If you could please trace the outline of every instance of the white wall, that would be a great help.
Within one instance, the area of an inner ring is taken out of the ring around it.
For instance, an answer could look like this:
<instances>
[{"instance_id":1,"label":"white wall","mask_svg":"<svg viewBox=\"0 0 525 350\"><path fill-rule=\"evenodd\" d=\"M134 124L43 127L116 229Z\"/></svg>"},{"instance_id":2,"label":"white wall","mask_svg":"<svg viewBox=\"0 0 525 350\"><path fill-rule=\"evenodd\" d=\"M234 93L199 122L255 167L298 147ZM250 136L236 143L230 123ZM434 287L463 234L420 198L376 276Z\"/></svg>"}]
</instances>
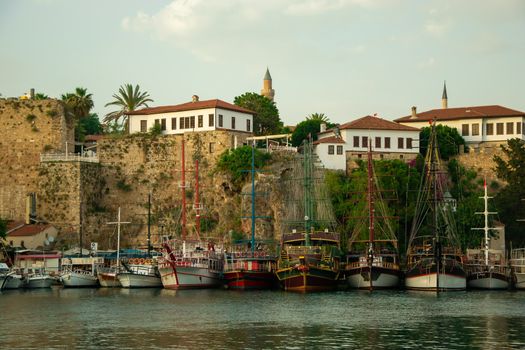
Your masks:
<instances>
[{"instance_id":1,"label":"white wall","mask_svg":"<svg viewBox=\"0 0 525 350\"><path fill-rule=\"evenodd\" d=\"M438 124L445 125L457 129L458 133L462 136L462 124L469 124L469 135L463 137L467 143L476 143L488 141L505 141L509 139L516 138L525 139L523 135L523 117L492 117L490 118L461 119L446 121L438 121ZM428 121L402 122L401 124L418 128L427 127L429 126ZM486 123L493 123L493 135L486 135ZM479 124L479 135L475 136L472 136L472 124ZM507 134L506 123L510 122L514 123L513 128L513 134ZM497 123L504 123L503 135L497 135ZM516 123L522 123L522 128L521 133L517 133L517 127Z\"/></svg>"},{"instance_id":2,"label":"white wall","mask_svg":"<svg viewBox=\"0 0 525 350\"><path fill-rule=\"evenodd\" d=\"M222 129L232 129L231 126L232 117L235 117L236 128L233 130L242 131L248 131L247 128L246 120L250 120L251 128L249 132L253 132L253 119L252 115L218 108L209 108L204 109L157 114L145 115L131 115L129 124L130 128L130 133L136 133L141 132L141 120L147 120L147 133L154 125L156 119L166 119L166 129L162 134L181 134L186 132L199 131L210 131L222 128L218 126L219 119L219 115L223 115L223 124ZM180 129L180 118L190 117L195 116L195 128L191 129ZM214 125L209 127L209 114L214 114ZM198 127L198 116L203 115L203 127ZM176 118L176 129L172 129L172 118Z\"/></svg>"},{"instance_id":3,"label":"white wall","mask_svg":"<svg viewBox=\"0 0 525 350\"><path fill-rule=\"evenodd\" d=\"M322 163L324 167L328 169L341 170L346 170L346 144L336 144L323 143L315 145L314 150L318 156ZM333 144L334 148L334 154L328 154L328 146ZM343 146L343 151L341 155L337 155L337 146Z\"/></svg>"},{"instance_id":4,"label":"white wall","mask_svg":"<svg viewBox=\"0 0 525 350\"><path fill-rule=\"evenodd\" d=\"M346 141L346 149L355 152L367 152L367 145L362 144L362 138L365 136L372 141L372 150L376 152L391 153L399 152L400 153L419 153L419 131L386 130L376 130L354 129L347 129L340 131L345 135L344 138ZM375 137L381 137L381 147L377 148L375 146ZM354 136L359 136L359 147L354 147ZM385 148L385 138L390 136L390 148ZM407 149L407 138L412 138L412 149ZM398 138L403 138L403 148L398 148Z\"/></svg>"}]
</instances>

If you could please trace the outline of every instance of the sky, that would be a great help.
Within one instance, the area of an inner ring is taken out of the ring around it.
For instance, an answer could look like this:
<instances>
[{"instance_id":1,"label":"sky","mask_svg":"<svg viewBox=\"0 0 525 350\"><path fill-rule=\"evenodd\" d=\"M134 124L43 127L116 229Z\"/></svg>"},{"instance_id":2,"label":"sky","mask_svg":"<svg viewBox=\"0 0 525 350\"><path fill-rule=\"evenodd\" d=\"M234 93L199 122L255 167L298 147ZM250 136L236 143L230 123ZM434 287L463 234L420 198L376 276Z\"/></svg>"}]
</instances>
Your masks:
<instances>
[{"instance_id":1,"label":"sky","mask_svg":"<svg viewBox=\"0 0 525 350\"><path fill-rule=\"evenodd\" d=\"M95 111L101 118L113 109L105 106L123 83L138 84L154 101L150 106L171 105L188 102L195 93L202 100L217 98L232 103L234 98L246 92L260 92L267 66L272 76L276 103L285 126L296 124L312 113L323 113L336 123L343 123L374 113L389 120L409 115L412 105L421 111L440 107L443 83L446 79L449 107L457 107L498 104L525 112L525 0L185 0L0 0L0 94L4 97L21 96L32 88L53 98L82 86L94 95Z\"/></svg>"}]
</instances>

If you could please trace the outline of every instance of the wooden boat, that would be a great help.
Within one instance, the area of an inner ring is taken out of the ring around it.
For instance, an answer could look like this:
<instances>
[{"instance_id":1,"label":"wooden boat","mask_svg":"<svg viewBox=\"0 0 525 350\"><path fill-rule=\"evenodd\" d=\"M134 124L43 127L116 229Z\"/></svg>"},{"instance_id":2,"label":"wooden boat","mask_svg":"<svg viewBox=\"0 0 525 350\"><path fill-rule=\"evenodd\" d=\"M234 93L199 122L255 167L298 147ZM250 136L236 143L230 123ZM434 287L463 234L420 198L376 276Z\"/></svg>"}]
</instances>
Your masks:
<instances>
[{"instance_id":1,"label":"wooden boat","mask_svg":"<svg viewBox=\"0 0 525 350\"><path fill-rule=\"evenodd\" d=\"M162 287L162 282L157 266L157 260L149 258L146 259L142 258L133 258L121 261L123 269L117 274L118 280L123 288L155 288Z\"/></svg>"},{"instance_id":2,"label":"wooden boat","mask_svg":"<svg viewBox=\"0 0 525 350\"><path fill-rule=\"evenodd\" d=\"M489 232L492 230L499 230L496 228L489 227L489 215L493 215L498 213L488 211L488 199L490 198L487 193L487 184L485 179L484 184L484 196L479 198L484 199L484 211L476 214L480 214L484 215L484 228L473 228L473 230L484 230L483 248L479 249L467 249L467 260L465 266L468 274L467 281L468 288L481 289L507 289L509 286L510 277L507 265L506 267L504 252L500 250L489 249Z\"/></svg>"},{"instance_id":3,"label":"wooden boat","mask_svg":"<svg viewBox=\"0 0 525 350\"><path fill-rule=\"evenodd\" d=\"M457 236L453 212L453 202L446 189L446 181L442 170L437 143L437 138L434 121L431 126L429 143L425 159L424 174L420 185L407 253L407 269L405 275L405 287L411 290L434 291L457 291L466 289L466 274L463 262L463 257Z\"/></svg>"},{"instance_id":4,"label":"wooden boat","mask_svg":"<svg viewBox=\"0 0 525 350\"><path fill-rule=\"evenodd\" d=\"M62 258L60 280L64 287L97 287L98 285L97 268L103 265L103 257L79 257L77 258L73 257L71 258Z\"/></svg>"},{"instance_id":5,"label":"wooden boat","mask_svg":"<svg viewBox=\"0 0 525 350\"><path fill-rule=\"evenodd\" d=\"M97 276L99 283L101 287L107 288L122 287L118 278L118 274L120 270L120 240L121 224L128 224L131 222L121 222L121 209L119 206L117 217L117 222L109 222L110 225L117 224L117 239L116 264L113 266L98 267L97 272ZM149 241L149 224L150 220L148 214L148 243Z\"/></svg>"},{"instance_id":6,"label":"wooden boat","mask_svg":"<svg viewBox=\"0 0 525 350\"><path fill-rule=\"evenodd\" d=\"M387 209L379 187L379 183L374 171L371 144L369 142L368 153L367 172L368 178L367 185L366 208L368 220L360 220L355 226L349 241L349 250L342 273L350 288L364 289L368 290L394 288L398 287L401 273L399 268L397 239L391 221L392 217L388 216Z\"/></svg>"},{"instance_id":7,"label":"wooden boat","mask_svg":"<svg viewBox=\"0 0 525 350\"><path fill-rule=\"evenodd\" d=\"M512 272L512 276L515 288L520 289L525 289L525 248L520 248L516 249L511 249L511 255L510 264Z\"/></svg>"},{"instance_id":8,"label":"wooden boat","mask_svg":"<svg viewBox=\"0 0 525 350\"><path fill-rule=\"evenodd\" d=\"M276 244L272 241L268 241L256 240L255 234L256 214L256 205L255 174L257 171L255 168L255 144L252 144L251 172L251 191L250 195L251 199L251 239L247 241L239 241L235 242L230 246L229 251L225 253L224 280L225 287L229 289L269 289L274 288L277 284L275 269L277 257L276 252Z\"/></svg>"},{"instance_id":9,"label":"wooden boat","mask_svg":"<svg viewBox=\"0 0 525 350\"><path fill-rule=\"evenodd\" d=\"M340 235L329 228L335 227L335 219L323 178L324 173L320 167L316 167L316 160L313 156L311 140L306 140L303 144L303 155L297 155L290 174L290 179L286 181L285 197L287 201L285 215L285 221L288 232L282 234L276 274L282 288L287 291L308 292L333 290L337 287L340 265Z\"/></svg>"}]
</instances>

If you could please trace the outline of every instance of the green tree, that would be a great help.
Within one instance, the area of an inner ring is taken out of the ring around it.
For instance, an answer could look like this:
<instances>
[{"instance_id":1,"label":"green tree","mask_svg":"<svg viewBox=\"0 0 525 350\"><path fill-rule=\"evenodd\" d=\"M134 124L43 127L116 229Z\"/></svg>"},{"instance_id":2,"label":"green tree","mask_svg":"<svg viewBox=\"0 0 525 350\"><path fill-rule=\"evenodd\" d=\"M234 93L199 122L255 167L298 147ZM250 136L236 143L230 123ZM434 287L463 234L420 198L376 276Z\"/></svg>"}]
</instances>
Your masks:
<instances>
[{"instance_id":1,"label":"green tree","mask_svg":"<svg viewBox=\"0 0 525 350\"><path fill-rule=\"evenodd\" d=\"M311 113L307 118L307 120L319 120L322 122L328 123L329 122L329 118L323 113Z\"/></svg>"},{"instance_id":2,"label":"green tree","mask_svg":"<svg viewBox=\"0 0 525 350\"><path fill-rule=\"evenodd\" d=\"M280 119L278 110L274 102L263 96L256 93L248 92L234 98L234 104L241 107L248 109L255 112L253 130L256 135L266 135L279 133L283 125Z\"/></svg>"},{"instance_id":3,"label":"green tree","mask_svg":"<svg viewBox=\"0 0 525 350\"><path fill-rule=\"evenodd\" d=\"M2 240L6 238L7 228L7 220L0 218L0 242L1 244Z\"/></svg>"},{"instance_id":4,"label":"green tree","mask_svg":"<svg viewBox=\"0 0 525 350\"><path fill-rule=\"evenodd\" d=\"M96 113L92 113L87 117L83 118L77 121L77 124L75 130L75 138L80 141L84 141L86 135L96 135L102 133L102 126Z\"/></svg>"},{"instance_id":5,"label":"green tree","mask_svg":"<svg viewBox=\"0 0 525 350\"><path fill-rule=\"evenodd\" d=\"M320 130L320 126L322 123L322 121L318 119L309 119L304 121L303 121L297 125L292 135L291 140L293 146L296 147L300 146L302 144L303 140L307 139L310 134L313 141L317 140L317 135Z\"/></svg>"},{"instance_id":6,"label":"green tree","mask_svg":"<svg viewBox=\"0 0 525 350\"><path fill-rule=\"evenodd\" d=\"M442 125L437 125L436 127L437 139L440 155L442 159L447 160L452 156L458 154L460 145L464 145L465 141L462 136L458 133L457 129L448 126ZM430 127L425 127L421 129L420 136L420 153L424 155L427 151L429 138L430 134Z\"/></svg>"},{"instance_id":7,"label":"green tree","mask_svg":"<svg viewBox=\"0 0 525 350\"><path fill-rule=\"evenodd\" d=\"M127 113L135 110L141 107L148 107L148 103L153 101L150 97L148 92L144 91L140 91L140 87L138 84L134 87L130 84L120 85L118 94L113 94L114 101L107 103L104 107L113 106L118 107L118 109L107 114L106 115L103 120L104 124L108 125L112 122L117 122L121 117L125 118L124 123L127 129L128 118L127 120Z\"/></svg>"},{"instance_id":8,"label":"green tree","mask_svg":"<svg viewBox=\"0 0 525 350\"><path fill-rule=\"evenodd\" d=\"M251 169L252 149L250 146L244 146L231 150L227 150L220 156L216 166L218 170L228 173L232 178L232 183L239 189L242 184L247 178L250 173L246 171ZM255 167L259 169L263 167L270 158L270 154L268 153L255 150Z\"/></svg>"},{"instance_id":9,"label":"green tree","mask_svg":"<svg viewBox=\"0 0 525 350\"><path fill-rule=\"evenodd\" d=\"M506 239L512 241L515 246L521 246L525 245L525 236L523 233L524 223L516 221L525 219L525 145L521 139L509 139L506 145L501 145L503 156L494 155L495 168L498 178L507 182L506 186L499 191L495 198L496 203L501 220L505 223Z\"/></svg>"}]
</instances>

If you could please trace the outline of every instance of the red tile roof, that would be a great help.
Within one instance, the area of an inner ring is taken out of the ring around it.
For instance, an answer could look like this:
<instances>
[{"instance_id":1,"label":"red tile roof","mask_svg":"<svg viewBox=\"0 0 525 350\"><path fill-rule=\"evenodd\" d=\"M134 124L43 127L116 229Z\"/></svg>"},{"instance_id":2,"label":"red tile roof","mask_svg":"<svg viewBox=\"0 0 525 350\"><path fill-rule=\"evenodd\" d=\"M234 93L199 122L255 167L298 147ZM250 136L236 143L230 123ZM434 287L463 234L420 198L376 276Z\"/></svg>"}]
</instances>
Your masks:
<instances>
[{"instance_id":1,"label":"red tile roof","mask_svg":"<svg viewBox=\"0 0 525 350\"><path fill-rule=\"evenodd\" d=\"M315 145L323 143L343 144L345 143L343 139L333 136L331 137L327 137L320 139L312 143Z\"/></svg>"},{"instance_id":2,"label":"red tile roof","mask_svg":"<svg viewBox=\"0 0 525 350\"><path fill-rule=\"evenodd\" d=\"M213 108L218 108L250 114L254 115L256 112L234 105L229 103L218 99L212 99L214 100L209 100L190 102L185 103L177 105L165 106L146 108L127 113L130 115L145 115L166 113L173 112L196 110L202 109Z\"/></svg>"},{"instance_id":3,"label":"red tile roof","mask_svg":"<svg viewBox=\"0 0 525 350\"><path fill-rule=\"evenodd\" d=\"M86 135L84 140L87 142L92 141L97 141L104 138L106 136L104 135Z\"/></svg>"},{"instance_id":4,"label":"red tile roof","mask_svg":"<svg viewBox=\"0 0 525 350\"><path fill-rule=\"evenodd\" d=\"M30 236L36 235L49 228L52 225L44 224L32 224L30 225L24 225L20 227L14 227L11 232L8 230L7 236L9 237Z\"/></svg>"},{"instance_id":5,"label":"red tile roof","mask_svg":"<svg viewBox=\"0 0 525 350\"><path fill-rule=\"evenodd\" d=\"M408 126L407 126L383 119L376 116L369 116L369 115L358 119L341 125L339 127L340 130L349 129L356 129L379 130L392 130L413 131L417 131L420 129ZM324 132L333 132L333 129L330 129Z\"/></svg>"},{"instance_id":6,"label":"red tile roof","mask_svg":"<svg viewBox=\"0 0 525 350\"><path fill-rule=\"evenodd\" d=\"M427 121L435 119L438 120L451 120L475 118L488 117L500 117L521 116L525 117L525 113L523 112L497 105L489 105L487 106L482 106L464 107L440 109L435 109L419 113L416 114L418 118L411 119L411 115L396 119L395 122L410 122Z\"/></svg>"}]
</instances>

